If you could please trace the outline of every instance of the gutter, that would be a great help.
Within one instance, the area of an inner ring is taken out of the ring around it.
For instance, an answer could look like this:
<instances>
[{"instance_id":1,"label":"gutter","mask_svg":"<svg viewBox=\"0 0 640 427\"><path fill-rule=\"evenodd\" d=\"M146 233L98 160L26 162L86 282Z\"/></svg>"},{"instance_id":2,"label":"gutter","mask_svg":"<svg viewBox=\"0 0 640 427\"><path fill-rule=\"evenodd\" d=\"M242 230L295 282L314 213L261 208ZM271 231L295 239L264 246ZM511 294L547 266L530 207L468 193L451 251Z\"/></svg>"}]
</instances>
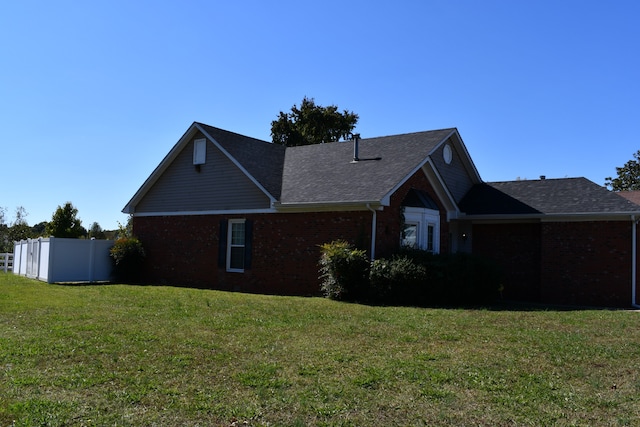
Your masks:
<instances>
[{"instance_id":1,"label":"gutter","mask_svg":"<svg viewBox=\"0 0 640 427\"><path fill-rule=\"evenodd\" d=\"M332 201L288 203L276 202L272 204L272 207L278 211L306 212L311 211L315 212L330 211L354 211L371 210L373 206L378 207L382 206L379 200L368 201L364 200L362 201Z\"/></svg>"},{"instance_id":2,"label":"gutter","mask_svg":"<svg viewBox=\"0 0 640 427\"><path fill-rule=\"evenodd\" d=\"M496 221L515 220L515 221L524 219L529 220L539 220L543 222L570 222L593 221L599 221L610 220L614 221L627 220L630 212L596 212L552 213L545 213L513 214L468 214L462 213L457 217L460 219L478 221L485 220ZM634 215L638 215L637 211Z\"/></svg>"},{"instance_id":3,"label":"gutter","mask_svg":"<svg viewBox=\"0 0 640 427\"><path fill-rule=\"evenodd\" d=\"M377 213L377 211L371 207L370 203L366 204L367 209L371 211L373 214L372 219L371 242L371 253L370 258L372 262L375 258L376 238Z\"/></svg>"},{"instance_id":4,"label":"gutter","mask_svg":"<svg viewBox=\"0 0 640 427\"><path fill-rule=\"evenodd\" d=\"M632 293L631 306L637 309L640 309L640 305L636 304L637 280L637 221L635 215L631 215L632 227L632 266L631 270L632 274L631 282L632 288Z\"/></svg>"}]
</instances>

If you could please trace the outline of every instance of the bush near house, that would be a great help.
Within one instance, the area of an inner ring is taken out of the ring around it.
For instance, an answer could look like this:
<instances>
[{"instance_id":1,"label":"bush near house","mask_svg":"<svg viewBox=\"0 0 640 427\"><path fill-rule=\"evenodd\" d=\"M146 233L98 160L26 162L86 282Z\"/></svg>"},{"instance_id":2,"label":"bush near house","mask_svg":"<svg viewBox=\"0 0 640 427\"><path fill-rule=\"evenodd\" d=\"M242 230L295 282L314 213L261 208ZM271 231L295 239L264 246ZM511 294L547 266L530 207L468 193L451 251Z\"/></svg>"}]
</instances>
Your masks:
<instances>
[{"instance_id":1,"label":"bush near house","mask_svg":"<svg viewBox=\"0 0 640 427\"><path fill-rule=\"evenodd\" d=\"M400 303L410 303L415 300L418 305L445 304L465 304L486 303L494 300L498 297L501 280L501 274L497 264L493 261L480 256L466 253L444 254L435 254L421 250L403 249L396 257L410 259L415 263L424 267L427 272L423 282L406 293L411 299Z\"/></svg>"},{"instance_id":2,"label":"bush near house","mask_svg":"<svg viewBox=\"0 0 640 427\"><path fill-rule=\"evenodd\" d=\"M429 277L429 272L426 267L408 257L396 255L389 259L380 259L372 261L369 278L369 288L368 297L371 302L391 304L403 304L409 301L415 301L415 297L418 296L417 290L421 289L425 283L430 282Z\"/></svg>"},{"instance_id":3,"label":"bush near house","mask_svg":"<svg viewBox=\"0 0 640 427\"><path fill-rule=\"evenodd\" d=\"M423 250L403 249L390 258L373 260L369 265L364 251L356 250L348 242L340 241L322 245L321 272L323 294L328 298L384 304L424 306L444 304L473 304L489 302L495 300L499 293L500 281L500 271L492 261L474 255L462 253L452 254L434 254Z\"/></svg>"},{"instance_id":4,"label":"bush near house","mask_svg":"<svg viewBox=\"0 0 640 427\"><path fill-rule=\"evenodd\" d=\"M369 261L364 250L354 249L347 241L336 241L321 245L320 271L321 285L321 291L326 297L337 300L353 301L360 300L366 295L369 269Z\"/></svg>"},{"instance_id":5,"label":"bush near house","mask_svg":"<svg viewBox=\"0 0 640 427\"><path fill-rule=\"evenodd\" d=\"M140 241L134 237L122 237L117 239L110 251L110 256L112 257L114 266L113 272L115 280L124 283L128 283L137 282L140 278L141 265L145 257L145 251Z\"/></svg>"}]
</instances>

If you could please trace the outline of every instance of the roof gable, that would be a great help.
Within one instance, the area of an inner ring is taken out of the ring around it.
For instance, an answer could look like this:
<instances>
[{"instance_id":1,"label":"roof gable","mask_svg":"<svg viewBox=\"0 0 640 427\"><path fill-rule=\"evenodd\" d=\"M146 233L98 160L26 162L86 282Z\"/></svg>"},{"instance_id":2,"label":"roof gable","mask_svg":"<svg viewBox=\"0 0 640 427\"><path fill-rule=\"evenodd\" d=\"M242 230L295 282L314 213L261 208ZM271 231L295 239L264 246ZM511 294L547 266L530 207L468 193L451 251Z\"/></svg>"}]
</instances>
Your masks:
<instances>
[{"instance_id":1,"label":"roof gable","mask_svg":"<svg viewBox=\"0 0 640 427\"><path fill-rule=\"evenodd\" d=\"M132 213L136 212L136 207L163 176L189 143L193 137L199 133L203 135L251 182L272 202L276 200L280 191L280 179L282 167L284 160L284 147L279 146L255 139L194 122L147 179L123 209L123 213ZM263 162L259 159L267 159Z\"/></svg>"}]
</instances>

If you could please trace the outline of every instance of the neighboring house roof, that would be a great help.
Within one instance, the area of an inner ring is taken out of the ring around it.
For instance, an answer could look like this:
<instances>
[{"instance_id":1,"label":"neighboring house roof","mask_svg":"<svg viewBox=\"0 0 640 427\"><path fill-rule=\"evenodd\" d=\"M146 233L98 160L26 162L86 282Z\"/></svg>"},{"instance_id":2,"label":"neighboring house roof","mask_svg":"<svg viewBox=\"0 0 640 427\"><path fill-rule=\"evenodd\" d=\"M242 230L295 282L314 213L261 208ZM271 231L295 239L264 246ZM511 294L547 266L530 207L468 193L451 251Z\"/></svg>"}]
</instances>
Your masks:
<instances>
[{"instance_id":1,"label":"neighboring house roof","mask_svg":"<svg viewBox=\"0 0 640 427\"><path fill-rule=\"evenodd\" d=\"M637 205L640 205L640 191L620 191L614 193L616 194L623 197L628 200Z\"/></svg>"},{"instance_id":2,"label":"neighboring house roof","mask_svg":"<svg viewBox=\"0 0 640 427\"><path fill-rule=\"evenodd\" d=\"M379 202L384 198L404 179L409 177L426 162L432 151L456 131L455 128L365 139L359 139L358 162L353 161L354 141L310 145L287 148L283 174L281 204L360 202Z\"/></svg>"},{"instance_id":3,"label":"neighboring house roof","mask_svg":"<svg viewBox=\"0 0 640 427\"><path fill-rule=\"evenodd\" d=\"M640 207L585 178L566 178L562 179L552 179L530 180L484 183L474 186L460 203L460 208L467 216L516 215L546 216L561 215L599 215L636 214L640 211Z\"/></svg>"}]
</instances>

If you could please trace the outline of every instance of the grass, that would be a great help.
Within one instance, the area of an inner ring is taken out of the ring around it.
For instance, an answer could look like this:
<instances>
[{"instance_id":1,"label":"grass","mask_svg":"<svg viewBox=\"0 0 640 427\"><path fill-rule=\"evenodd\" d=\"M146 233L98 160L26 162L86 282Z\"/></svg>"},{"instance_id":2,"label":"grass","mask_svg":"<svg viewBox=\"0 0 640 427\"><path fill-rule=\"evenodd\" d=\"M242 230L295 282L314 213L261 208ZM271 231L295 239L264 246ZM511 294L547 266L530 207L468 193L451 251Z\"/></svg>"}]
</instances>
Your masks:
<instances>
[{"instance_id":1,"label":"grass","mask_svg":"<svg viewBox=\"0 0 640 427\"><path fill-rule=\"evenodd\" d=\"M361 426L365 425L492 426L632 426L640 417L640 312L588 310L571 311L432 309L360 306L315 298L276 297L167 287L140 287L120 285L86 286L49 285L0 272L0 426L122 426L147 425L178 426Z\"/></svg>"}]
</instances>

